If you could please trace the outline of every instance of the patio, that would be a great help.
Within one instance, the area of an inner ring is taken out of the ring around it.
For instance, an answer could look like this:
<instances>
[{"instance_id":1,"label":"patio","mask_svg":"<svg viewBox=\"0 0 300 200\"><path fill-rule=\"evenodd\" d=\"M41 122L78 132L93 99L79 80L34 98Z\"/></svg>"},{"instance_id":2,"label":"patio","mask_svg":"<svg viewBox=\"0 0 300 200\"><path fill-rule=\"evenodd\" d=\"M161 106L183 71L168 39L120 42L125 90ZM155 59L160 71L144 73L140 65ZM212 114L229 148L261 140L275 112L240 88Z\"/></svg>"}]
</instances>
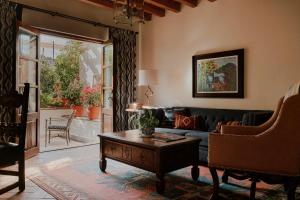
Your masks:
<instances>
[{"instance_id":1,"label":"patio","mask_svg":"<svg viewBox=\"0 0 300 200\"><path fill-rule=\"evenodd\" d=\"M73 109L61 108L49 108L47 109L41 109L40 114L40 150L41 152L75 147L99 143L99 140L97 136L100 132L100 119L94 120L90 120L84 115L81 117L77 117L73 119L70 128L70 137L71 141L68 146L64 136L53 137L58 135L58 133L51 133L52 137L49 144L45 145L45 138L46 134L45 130L46 126L45 121L50 118L60 118L63 120L55 123L55 125L65 125L67 121L62 116L71 114Z\"/></svg>"}]
</instances>

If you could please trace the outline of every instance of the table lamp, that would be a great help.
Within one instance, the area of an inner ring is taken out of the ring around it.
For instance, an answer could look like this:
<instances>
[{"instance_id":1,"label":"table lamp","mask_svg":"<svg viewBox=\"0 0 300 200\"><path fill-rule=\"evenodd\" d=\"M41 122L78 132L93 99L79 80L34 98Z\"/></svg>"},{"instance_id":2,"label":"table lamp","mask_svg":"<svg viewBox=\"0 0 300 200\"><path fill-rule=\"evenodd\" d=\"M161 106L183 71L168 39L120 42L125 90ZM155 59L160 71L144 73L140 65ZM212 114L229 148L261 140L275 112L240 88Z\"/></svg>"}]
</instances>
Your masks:
<instances>
[{"instance_id":1,"label":"table lamp","mask_svg":"<svg viewBox=\"0 0 300 200\"><path fill-rule=\"evenodd\" d=\"M140 70L139 71L139 77L138 86L147 86L147 89L144 94L145 94L146 100L146 105L150 105L150 97L154 95L154 93L150 86L158 84L157 74L157 70L153 69L142 69Z\"/></svg>"}]
</instances>

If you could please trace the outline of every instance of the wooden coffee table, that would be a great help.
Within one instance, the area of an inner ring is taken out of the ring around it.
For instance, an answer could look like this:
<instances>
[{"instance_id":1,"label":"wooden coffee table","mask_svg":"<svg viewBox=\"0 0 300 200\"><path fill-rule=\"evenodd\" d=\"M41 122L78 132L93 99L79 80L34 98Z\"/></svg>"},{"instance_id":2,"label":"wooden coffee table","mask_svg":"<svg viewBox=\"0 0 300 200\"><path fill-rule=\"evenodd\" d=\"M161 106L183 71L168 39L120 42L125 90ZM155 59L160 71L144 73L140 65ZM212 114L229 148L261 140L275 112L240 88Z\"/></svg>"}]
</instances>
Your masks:
<instances>
[{"instance_id":1,"label":"wooden coffee table","mask_svg":"<svg viewBox=\"0 0 300 200\"><path fill-rule=\"evenodd\" d=\"M169 142L168 143L152 140L152 138L144 138L140 136L140 130L131 130L127 131L110 133L103 133L98 135L100 138L100 158L99 165L102 172L105 172L107 163L106 158L108 158L155 173L157 178L156 183L157 193L162 194L165 188L164 175L169 172L193 165L191 172L192 179L196 181L199 176L198 162L199 160L199 143L201 139L193 137L186 137L185 139Z\"/></svg>"}]
</instances>

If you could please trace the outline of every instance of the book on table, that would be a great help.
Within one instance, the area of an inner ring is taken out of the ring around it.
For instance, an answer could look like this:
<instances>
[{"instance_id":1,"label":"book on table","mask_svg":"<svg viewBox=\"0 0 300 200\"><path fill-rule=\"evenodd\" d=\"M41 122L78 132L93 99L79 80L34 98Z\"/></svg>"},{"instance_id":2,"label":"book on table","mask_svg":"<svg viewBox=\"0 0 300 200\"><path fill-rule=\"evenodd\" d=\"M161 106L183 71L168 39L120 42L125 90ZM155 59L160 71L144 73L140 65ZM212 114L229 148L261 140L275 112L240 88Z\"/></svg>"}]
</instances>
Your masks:
<instances>
[{"instance_id":1,"label":"book on table","mask_svg":"<svg viewBox=\"0 0 300 200\"><path fill-rule=\"evenodd\" d=\"M174 134L166 133L157 133L157 132L153 134L153 136L152 140L156 141L165 142L169 142L185 139L185 136L178 135Z\"/></svg>"}]
</instances>

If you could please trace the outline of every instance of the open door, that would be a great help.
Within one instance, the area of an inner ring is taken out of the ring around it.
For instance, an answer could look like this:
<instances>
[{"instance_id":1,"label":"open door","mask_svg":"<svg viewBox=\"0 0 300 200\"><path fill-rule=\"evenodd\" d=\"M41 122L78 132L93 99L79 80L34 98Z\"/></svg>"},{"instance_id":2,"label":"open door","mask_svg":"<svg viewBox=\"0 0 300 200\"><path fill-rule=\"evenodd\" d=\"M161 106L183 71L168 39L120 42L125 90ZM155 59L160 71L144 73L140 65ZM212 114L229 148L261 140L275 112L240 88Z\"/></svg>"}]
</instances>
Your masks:
<instances>
[{"instance_id":1,"label":"open door","mask_svg":"<svg viewBox=\"0 0 300 200\"><path fill-rule=\"evenodd\" d=\"M102 76L102 110L102 115L101 120L102 132L112 132L113 130L113 46L112 44L108 44L103 47L103 55Z\"/></svg>"},{"instance_id":2,"label":"open door","mask_svg":"<svg viewBox=\"0 0 300 200\"><path fill-rule=\"evenodd\" d=\"M29 106L28 111L28 117L25 147L25 158L29 158L34 156L39 153L39 94L39 71L38 66L39 62L38 41L38 33L35 29L31 29L25 28L20 26L17 39L17 71L16 69L17 90L22 91L24 86L24 83L29 82L30 84Z\"/></svg>"}]
</instances>

